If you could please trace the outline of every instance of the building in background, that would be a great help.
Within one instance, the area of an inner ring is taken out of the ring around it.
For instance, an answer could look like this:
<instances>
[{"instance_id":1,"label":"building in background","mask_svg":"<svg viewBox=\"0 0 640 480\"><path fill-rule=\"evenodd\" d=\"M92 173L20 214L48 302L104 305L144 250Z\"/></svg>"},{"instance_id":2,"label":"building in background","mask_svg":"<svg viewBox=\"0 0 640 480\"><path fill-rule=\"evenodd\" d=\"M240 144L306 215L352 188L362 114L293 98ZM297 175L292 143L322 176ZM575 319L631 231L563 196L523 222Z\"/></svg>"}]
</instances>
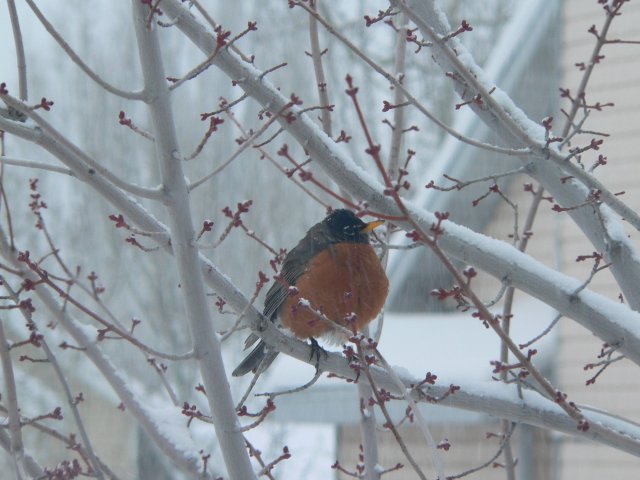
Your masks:
<instances>
[{"instance_id":1,"label":"building in background","mask_svg":"<svg viewBox=\"0 0 640 480\"><path fill-rule=\"evenodd\" d=\"M563 123L562 104L558 87L577 90L583 72L574 64L588 61L596 41L588 28L601 25L605 16L599 2L579 0L553 1L523 1L497 40L484 70L536 121L553 115L555 129ZM488 358L498 358L497 340L485 338L459 315L433 312L443 308L421 293L452 283L444 272L440 274L424 267L433 264L427 252L417 250L399 255L391 263L392 290L389 308L414 314L388 314L381 342L381 352L411 351L414 358L390 363L408 367L422 363L422 368L438 374L438 368L455 377L452 366L459 366L458 375L476 375L476 379L489 378ZM626 203L640 206L638 158L640 150L640 57L637 44L614 44L605 46L603 64L595 69L587 91L589 103L612 103L616 106L593 112L583 129L608 133L601 151L584 155L583 162L589 167L602 152L614 168L600 167L594 173L611 191L624 193ZM625 360L613 364L593 385L585 385L596 370L585 371L583 366L596 361L603 342L572 320L562 318L540 347L539 368L563 391L582 406L592 404L631 420L640 420L640 385L634 365ZM514 454L518 459L517 478L527 480L554 480L614 478L618 480L635 479L640 468L640 459L629 454L579 438L519 425L514 436ZM442 453L447 474L455 474L480 465L496 452L496 441L486 440L486 433L499 431L498 419L443 407L424 408L436 441L446 438L453 444L449 452ZM304 412L312 404L314 417L337 425L337 457L347 468L356 464L360 440L355 389L334 384L321 384L304 393L304 401L288 401L275 417L281 420L312 421ZM541 204L527 252L547 265L579 279L588 279L592 264L574 261L578 255L589 255L594 250L568 216L553 211L549 202ZM486 191L486 185L446 194L432 190L422 191L418 200L431 211L451 211L453 220L509 242L513 229L513 210L503 202L496 201L493 208L473 209L470 202ZM472 148L451 138L445 140L424 179L439 179L443 172L460 179L473 179L506 170L514 161ZM540 332L555 315L517 293L513 328ZM622 15L614 21L608 38L640 40L640 3L628 2ZM528 177L521 176L500 183L509 198L517 205L522 220L533 196L522 188ZM387 432L379 434L381 462L386 467L407 462L392 436ZM471 113L460 112L454 127L473 138L492 139L485 126ZM428 449L419 430L411 427L402 430L408 445L423 467L431 468ZM616 300L619 294L611 275L605 270L594 277L591 288ZM488 467L469 478L505 479L503 469ZM385 475L389 480L414 479L416 475L407 465L403 470ZM481 293L498 292L499 283L487 278ZM468 371L474 360L485 362L485 373ZM420 340L412 341L411 326L421 322ZM588 143L590 136L575 141ZM456 361L463 354L467 363ZM402 418L402 407L394 412Z\"/></svg>"},{"instance_id":2,"label":"building in background","mask_svg":"<svg viewBox=\"0 0 640 480\"><path fill-rule=\"evenodd\" d=\"M581 74L575 63L588 61L595 40L587 28L602 23L602 6L595 0L517 0L515 11L493 43L494 49L483 65L486 71L536 122L552 114L561 125L559 86L576 90ZM447 310L427 294L431 289L451 284L451 279L424 250L415 249L391 259L392 290L380 348L393 365L402 365L417 375L428 370L452 381L456 378L491 381L490 360L499 357L498 340L469 317ZM266 446L281 432L284 440L277 445L288 444L299 463L301 457L320 478L330 478L329 466L338 458L347 469L357 463L359 436L357 391L352 384L325 380L298 394L278 397L277 408L264 428L267 434L258 445ZM615 103L615 107L593 113L585 129L610 133L603 148L613 169L599 168L595 173L613 191L622 191L631 207L640 205L637 159L640 145L640 71L638 45L613 44L606 47L602 68L596 68L588 92L594 102ZM583 371L584 365L595 361L603 343L570 319L563 319L539 345L538 367L562 390L571 392L572 400L595 405L640 422L640 382L636 382L638 368L625 361L617 362L591 386L584 385L594 371ZM513 438L519 480L613 479L635 479L640 468L640 459L607 447L571 437L520 425ZM119 400L109 389L91 394L80 406L101 457L126 479L172 479L172 468L128 414L117 409ZM447 474L455 474L489 461L497 449L497 439L486 438L486 433L499 431L499 419L443 406L428 405L423 408L437 442L447 438L453 447L443 455ZM570 220L544 203L538 214L528 252L544 263L578 278L588 278L590 266L573 260L593 250ZM471 201L487 191L485 184L450 193L420 189L418 200L431 211L451 211L452 220L508 241L513 229L513 211L496 197L487 198L481 209L470 208ZM470 147L452 138L446 138L417 178L440 180L443 172L463 180L502 172L514 165L513 160ZM544 328L555 315L547 307L517 294L513 335L524 341ZM272 370L285 373L283 381L272 375L269 391L301 385L313 377L313 368L283 357ZM613 25L610 37L640 40L640 3L631 1ZM473 113L462 109L454 114L455 128L471 137L493 142L492 135ZM500 185L524 215L532 196L523 190L524 176L500 180ZM161 277L169 287L156 284L155 296L129 289L140 301L139 310L148 312L149 304L174 312L161 297L173 286L171 278ZM406 462L391 434L380 432L380 462L386 467ZM407 426L402 434L423 467L431 469L428 448L415 428ZM619 293L607 271L597 274L592 287L616 300ZM468 477L475 479L505 479L503 469L490 467ZM497 280L483 279L482 293L488 298L500 289ZM389 480L413 479L416 475L408 467L383 477ZM278 479L296 478L285 462L274 471ZM95 107L115 121L120 105ZM74 391L82 391L91 379L71 378ZM402 402L393 402L393 418L402 418L405 408ZM126 144L105 136L109 149L126 149ZM54 396L41 388L43 411ZM95 96L92 90L77 97L82 109L86 98ZM62 445L58 452L48 452L53 460L66 456ZM246 285L253 285L255 272L247 270ZM243 170L238 170L238 184L246 184ZM182 381L191 391L192 376ZM271 217L255 215L268 225ZM298 232L279 232L297 239ZM209 441L211 427L204 425ZM305 219L307 211L295 213ZM594 160L585 154L585 164ZM334 470L335 478L346 478ZM260 435L260 428L248 435ZM108 148L98 144L96 151ZM198 425L191 430L197 436Z\"/></svg>"}]
</instances>

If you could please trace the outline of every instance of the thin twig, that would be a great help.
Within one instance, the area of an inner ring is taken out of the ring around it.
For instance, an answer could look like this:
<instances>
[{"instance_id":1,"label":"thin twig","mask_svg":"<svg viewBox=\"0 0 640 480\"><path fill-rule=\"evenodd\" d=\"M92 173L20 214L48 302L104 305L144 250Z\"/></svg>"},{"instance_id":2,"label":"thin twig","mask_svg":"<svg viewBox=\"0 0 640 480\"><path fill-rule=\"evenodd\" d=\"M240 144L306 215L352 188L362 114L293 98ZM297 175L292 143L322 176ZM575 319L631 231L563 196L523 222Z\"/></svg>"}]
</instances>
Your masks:
<instances>
[{"instance_id":1,"label":"thin twig","mask_svg":"<svg viewBox=\"0 0 640 480\"><path fill-rule=\"evenodd\" d=\"M5 179L5 166L3 163L0 167L0 194L4 208L7 224L8 233L10 242L11 248L15 248L15 242L11 210L8 199L4 181ZM4 143L0 147L0 156L4 156ZM0 134L0 143L3 139L2 134Z\"/></svg>"},{"instance_id":2,"label":"thin twig","mask_svg":"<svg viewBox=\"0 0 640 480\"><path fill-rule=\"evenodd\" d=\"M389 375L401 392L405 400L408 404L412 411L422 434L430 450L432 461L438 474L438 478L444 478L444 466L441 458L427 422L419 408L416 400L412 397L411 392L404 384L393 368L385 359L376 347L375 353L376 357L381 363L383 368Z\"/></svg>"},{"instance_id":3,"label":"thin twig","mask_svg":"<svg viewBox=\"0 0 640 480\"><path fill-rule=\"evenodd\" d=\"M328 107L330 103L327 87L327 81L324 72L322 57L327 50L321 51L318 33L317 18L309 14L309 32L311 48L311 54L316 80L316 84L321 107ZM332 127L329 109L323 108L321 112L321 124L324 132L330 137L332 137ZM316 0L314 0L310 4L310 6L315 12L316 8Z\"/></svg>"},{"instance_id":4,"label":"thin twig","mask_svg":"<svg viewBox=\"0 0 640 480\"><path fill-rule=\"evenodd\" d=\"M219 25L209 14L206 9L202 6L198 0L190 0L190 3L193 4L209 24L214 32L217 29ZM230 47L232 51L238 55L242 60L249 64L253 64L253 58L248 57L238 48L237 48L233 43Z\"/></svg>"},{"instance_id":5,"label":"thin twig","mask_svg":"<svg viewBox=\"0 0 640 480\"><path fill-rule=\"evenodd\" d=\"M385 405L386 400L381 397L366 361L362 346L358 343L358 354L361 360L360 366L361 365L368 382L372 388L372 392L376 400L377 405L385 418L385 424L395 438L396 442L418 476L422 480L427 480L426 476L409 451L407 445L395 426L393 421ZM406 388L403 383L402 391L404 392Z\"/></svg>"},{"instance_id":6,"label":"thin twig","mask_svg":"<svg viewBox=\"0 0 640 480\"><path fill-rule=\"evenodd\" d=\"M245 436L246 445L250 452L252 457L256 459L262 468L266 477L270 480L275 480L275 478L271 475L270 471L265 471L266 464L262 458L261 451L257 449L249 442Z\"/></svg>"},{"instance_id":7,"label":"thin twig","mask_svg":"<svg viewBox=\"0 0 640 480\"><path fill-rule=\"evenodd\" d=\"M600 32L597 36L597 40L589 60L581 78L574 101L572 103L570 112L568 114L561 136L566 137L574 121L580 106L580 99L584 98L585 92L595 66L599 64L598 58L603 47L606 42L606 37L612 22L616 16L623 2L620 2L618 7L607 11L605 22L601 28Z\"/></svg>"},{"instance_id":8,"label":"thin twig","mask_svg":"<svg viewBox=\"0 0 640 480\"><path fill-rule=\"evenodd\" d=\"M525 166L499 173L492 174L470 180L460 180L446 174L442 174L446 179L454 183L454 185L445 187L436 185L434 181L432 180L424 186L427 188L431 188L436 190L445 192L455 190L460 190L474 184L482 182L492 181L495 183L498 179L510 176L514 176L518 174L527 172Z\"/></svg>"},{"instance_id":9,"label":"thin twig","mask_svg":"<svg viewBox=\"0 0 640 480\"><path fill-rule=\"evenodd\" d=\"M24 455L24 447L22 435L22 427L20 417L20 410L12 360L9 351L9 344L5 335L3 323L5 319L0 319L0 358L4 380L3 397L6 401L8 405L7 412L10 436L11 454L15 469L15 475L17 479L28 478L25 474Z\"/></svg>"},{"instance_id":10,"label":"thin twig","mask_svg":"<svg viewBox=\"0 0 640 480\"><path fill-rule=\"evenodd\" d=\"M104 80L87 65L75 52L47 19L32 0L26 0L27 3L47 31L67 54L72 61L77 65L95 82L108 92L120 97L131 100L144 100L145 92L133 92L120 89L110 84Z\"/></svg>"},{"instance_id":11,"label":"thin twig","mask_svg":"<svg viewBox=\"0 0 640 480\"><path fill-rule=\"evenodd\" d=\"M71 169L66 168L53 165L46 163L14 158L5 156L0 156L0 163L8 165L20 166L20 167L36 169L64 174L70 176L75 177L75 175Z\"/></svg>"},{"instance_id":12,"label":"thin twig","mask_svg":"<svg viewBox=\"0 0 640 480\"><path fill-rule=\"evenodd\" d=\"M88 169L101 174L118 187L125 191L141 197L158 200L164 196L162 188L147 188L132 184L121 179L96 161L69 140L41 116L35 111L23 102L7 94L2 96L2 100L8 105L23 113L33 120L42 130L48 134L51 139L65 147L81 161L85 163Z\"/></svg>"},{"instance_id":13,"label":"thin twig","mask_svg":"<svg viewBox=\"0 0 640 480\"><path fill-rule=\"evenodd\" d=\"M16 56L19 88L19 98L24 101L28 100L27 68L23 42L18 15L14 0L7 0L7 5L13 33Z\"/></svg>"},{"instance_id":14,"label":"thin twig","mask_svg":"<svg viewBox=\"0 0 640 480\"><path fill-rule=\"evenodd\" d=\"M295 178L290 177L291 181L319 204L325 208L327 208L328 204L322 200L310 190ZM268 159L270 163L276 167L281 173L286 174L286 170L270 155L268 151L262 148L256 148L264 158ZM230 119L238 128L244 137L248 136L246 130L231 111L226 112Z\"/></svg>"},{"instance_id":15,"label":"thin twig","mask_svg":"<svg viewBox=\"0 0 640 480\"><path fill-rule=\"evenodd\" d=\"M357 382L357 388L359 400L360 426L360 434L362 454L364 458L363 462L365 467L366 480L380 480L382 476L377 466L381 464L378 445L378 438L376 434L377 421L374 406L369 400L373 397L373 386L365 382ZM369 326L365 326L362 331L362 335L367 338L370 338ZM381 327L383 323L383 316L381 314L378 324L381 333ZM379 337L373 340L377 343Z\"/></svg>"},{"instance_id":16,"label":"thin twig","mask_svg":"<svg viewBox=\"0 0 640 480\"><path fill-rule=\"evenodd\" d=\"M518 156L529 155L532 151L528 149L510 149L484 143L467 137L444 123L433 114L406 89L403 84L365 54L352 43L347 38L341 34L326 20L316 12L312 11L306 4L296 1L294 4L304 9L312 15L324 26L326 30L337 38L373 69L402 92L409 101L424 115L445 131L462 142L490 151L507 155Z\"/></svg>"},{"instance_id":17,"label":"thin twig","mask_svg":"<svg viewBox=\"0 0 640 480\"><path fill-rule=\"evenodd\" d=\"M397 181L399 177L400 157L400 150L404 133L405 113L405 109L401 108L394 108L393 125L389 150L388 164L387 169L391 178ZM393 78L398 78L399 83L403 81L405 72L406 52L407 16L402 12L399 17L399 27L396 36L395 58L393 74ZM399 105L405 102L405 97L401 89L395 88L393 104Z\"/></svg>"},{"instance_id":18,"label":"thin twig","mask_svg":"<svg viewBox=\"0 0 640 480\"><path fill-rule=\"evenodd\" d=\"M246 138L237 150L226 160L212 171L201 178L188 185L189 192L193 190L207 181L219 173L238 157L243 152L250 146L252 146L253 142L260 136L278 119L278 115L273 115L262 127Z\"/></svg>"},{"instance_id":19,"label":"thin twig","mask_svg":"<svg viewBox=\"0 0 640 480\"><path fill-rule=\"evenodd\" d=\"M496 459L500 456L504 449L510 445L510 440L513 433L516 427L516 423L510 422L510 428L507 429L507 431L503 433L503 438L500 446L497 451L489 460L478 466L454 475L448 476L447 475L446 480L453 480L464 477L481 470L486 468L494 463Z\"/></svg>"},{"instance_id":20,"label":"thin twig","mask_svg":"<svg viewBox=\"0 0 640 480\"><path fill-rule=\"evenodd\" d=\"M270 392L258 393L254 396L267 396L273 400L274 399L279 396L293 394L307 389L314 385L320 377L324 372L318 369L310 380L304 384L300 386L290 389L274 392Z\"/></svg>"}]
</instances>

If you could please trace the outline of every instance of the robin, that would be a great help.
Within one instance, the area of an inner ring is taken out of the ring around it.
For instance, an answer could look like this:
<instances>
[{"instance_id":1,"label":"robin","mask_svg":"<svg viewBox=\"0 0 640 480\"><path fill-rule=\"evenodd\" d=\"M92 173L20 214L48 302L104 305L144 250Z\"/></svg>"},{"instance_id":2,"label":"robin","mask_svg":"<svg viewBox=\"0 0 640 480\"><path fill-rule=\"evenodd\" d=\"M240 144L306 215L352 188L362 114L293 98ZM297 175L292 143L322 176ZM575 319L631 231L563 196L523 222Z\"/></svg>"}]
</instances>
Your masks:
<instances>
[{"instance_id":1,"label":"robin","mask_svg":"<svg viewBox=\"0 0 640 480\"><path fill-rule=\"evenodd\" d=\"M273 283L265 297L263 314L272 321L278 321L298 338L311 340L313 346L318 347L315 338L323 336L335 341L345 338L334 323L353 332L361 330L376 317L384 305L388 291L388 280L375 251L369 242L369 233L384 222L379 220L365 223L351 211L337 208L322 221L311 227L305 236L285 257L279 278ZM233 371L232 376L241 376L251 371L256 372L262 363L261 371L267 368L277 355L278 351L269 351L265 343L261 341ZM245 342L245 348L251 346L259 337L253 333Z\"/></svg>"}]
</instances>

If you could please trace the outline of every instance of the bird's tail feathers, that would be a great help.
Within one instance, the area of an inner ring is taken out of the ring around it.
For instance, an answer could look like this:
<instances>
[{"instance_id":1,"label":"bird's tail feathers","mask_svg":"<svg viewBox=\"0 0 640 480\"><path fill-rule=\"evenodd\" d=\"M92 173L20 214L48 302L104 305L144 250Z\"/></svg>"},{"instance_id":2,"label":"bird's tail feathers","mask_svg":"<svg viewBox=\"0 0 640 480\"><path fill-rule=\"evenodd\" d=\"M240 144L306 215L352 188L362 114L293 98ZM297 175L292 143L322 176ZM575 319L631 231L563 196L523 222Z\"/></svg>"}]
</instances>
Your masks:
<instances>
[{"instance_id":1,"label":"bird's tail feathers","mask_svg":"<svg viewBox=\"0 0 640 480\"><path fill-rule=\"evenodd\" d=\"M266 370L271 364L278 354L279 352L267 348L266 342L260 341L258 345L252 350L236 368L231 374L236 377L242 376L250 372L255 373L258 369L260 367L262 371Z\"/></svg>"}]
</instances>

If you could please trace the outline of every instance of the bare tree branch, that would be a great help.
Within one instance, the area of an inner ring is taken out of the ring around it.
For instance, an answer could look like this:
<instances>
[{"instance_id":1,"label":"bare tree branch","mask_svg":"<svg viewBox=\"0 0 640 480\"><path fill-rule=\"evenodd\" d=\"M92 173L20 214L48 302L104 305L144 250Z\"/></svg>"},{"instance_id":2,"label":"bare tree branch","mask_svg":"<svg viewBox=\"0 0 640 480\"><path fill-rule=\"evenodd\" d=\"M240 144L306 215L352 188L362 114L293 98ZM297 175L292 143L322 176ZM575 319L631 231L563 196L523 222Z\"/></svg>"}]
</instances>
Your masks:
<instances>
[{"instance_id":1,"label":"bare tree branch","mask_svg":"<svg viewBox=\"0 0 640 480\"><path fill-rule=\"evenodd\" d=\"M170 432L163 430L148 410L144 400L134 395L132 386L127 384L125 372L119 371L102 351L94 338L90 338L87 329L65 311L46 287L42 285L35 286L35 292L53 317L69 333L116 393L126 408L136 419L149 436L156 444L176 465L193 479L212 478L209 474L202 472L195 456L189 457L186 453L178 448L172 440ZM9 246L4 231L0 230L0 254L15 268L20 271L23 265L18 260L18 252ZM37 277L25 271L23 277L29 279L37 285Z\"/></svg>"},{"instance_id":2,"label":"bare tree branch","mask_svg":"<svg viewBox=\"0 0 640 480\"><path fill-rule=\"evenodd\" d=\"M443 15L431 0L424 2L398 0L398 5L421 30L424 35L432 39L434 43L434 58L444 72L453 72L457 80L454 86L464 101L471 99L478 93L485 107L479 108L473 101L470 105L482 120L502 134L507 142L516 146L534 149L536 162L529 167L529 174L541 182L560 204L569 206L581 204L588 196L590 191L596 191L603 202L636 228L640 230L640 216L591 175L565 159L564 155L531 137L531 132L541 132L542 128L527 118L525 114L515 106L501 90L491 86L491 91L478 79L486 77L475 64L463 64L460 58L471 58L466 49L455 37L446 42L440 38L450 31L449 25L443 23ZM598 207L606 222L603 226L598 214L590 207L572 209L569 214L598 250L606 253L612 263L612 271L632 307L640 311L640 295L633 279L638 278L640 273L637 251L626 237L610 235L608 232L621 230L618 220L607 206ZM565 175L559 168L579 181L562 182ZM605 243L604 238L612 237L613 245ZM547 162L548 158L553 159L554 165Z\"/></svg>"},{"instance_id":3,"label":"bare tree branch","mask_svg":"<svg viewBox=\"0 0 640 480\"><path fill-rule=\"evenodd\" d=\"M547 267L509 245L446 221L443 226L445 231L438 243L448 254L469 264L473 265L545 302L581 324L610 344L621 344L624 352L633 361L640 364L640 339L633 325L640 320L640 316L625 306L604 298L588 290L581 292L577 298L573 296L574 286L580 282ZM293 123L281 122L282 126L290 132L334 181L357 198L367 199L370 207L386 215L398 218L400 213L393 199L386 195L384 187L374 181L344 153L342 149L322 134L310 118L303 114ZM274 87L261 81L259 71L243 63L229 52L223 52L217 58L215 64L231 78L243 80L239 84L251 97L273 111L279 111L288 101ZM207 51L215 46L215 38L209 33L175 0L165 0L164 9L173 18L178 18L176 25L202 50ZM407 209L426 232L438 221L435 215L406 202ZM616 252L620 249L619 259L632 254L626 251L623 244L616 244ZM412 226L404 220L395 223L410 231ZM618 312L614 321L611 317L611 311ZM627 278L638 278L628 271ZM567 288L558 289L556 285L563 285ZM604 301L609 307L602 309ZM619 260L620 267L624 268L623 262Z\"/></svg>"},{"instance_id":4,"label":"bare tree branch","mask_svg":"<svg viewBox=\"0 0 640 480\"><path fill-rule=\"evenodd\" d=\"M47 31L51 36L67 54L72 61L82 69L85 73L90 78L108 92L120 97L131 100L143 100L146 92L129 92L118 88L105 81L86 64L75 52L42 13L32 0L26 0L27 3Z\"/></svg>"},{"instance_id":5,"label":"bare tree branch","mask_svg":"<svg viewBox=\"0 0 640 480\"><path fill-rule=\"evenodd\" d=\"M199 365L217 437L230 477L248 480L255 477L245 446L243 435L239 430L233 402L229 388L218 388L227 384L227 377L222 359L219 339L216 335L204 287L189 200L189 193L179 154L169 90L166 84L160 45L154 28L146 29L145 20L148 13L139 1L133 0L134 21L146 91L150 94L148 105L154 127L156 155L161 172L164 188L172 193L165 203L170 222L171 241L183 294L186 314L190 326L195 355Z\"/></svg>"},{"instance_id":6,"label":"bare tree branch","mask_svg":"<svg viewBox=\"0 0 640 480\"><path fill-rule=\"evenodd\" d=\"M7 0L7 7L9 11L14 39L16 53L19 89L19 97L24 101L28 100L27 68L20 24L14 0Z\"/></svg>"}]
</instances>

